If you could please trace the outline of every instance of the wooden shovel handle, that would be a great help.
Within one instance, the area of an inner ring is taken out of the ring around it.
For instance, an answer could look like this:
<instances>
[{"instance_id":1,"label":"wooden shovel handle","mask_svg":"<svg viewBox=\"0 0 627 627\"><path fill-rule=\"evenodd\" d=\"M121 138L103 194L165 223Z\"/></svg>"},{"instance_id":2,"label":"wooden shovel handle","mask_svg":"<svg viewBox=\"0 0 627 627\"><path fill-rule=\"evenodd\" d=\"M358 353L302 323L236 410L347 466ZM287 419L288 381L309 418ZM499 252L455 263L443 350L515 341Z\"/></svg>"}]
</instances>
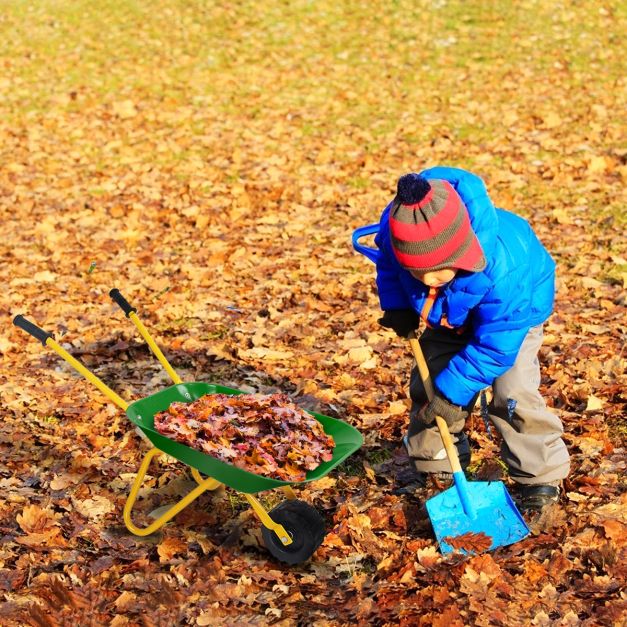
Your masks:
<instances>
[{"instance_id":1,"label":"wooden shovel handle","mask_svg":"<svg viewBox=\"0 0 627 627\"><path fill-rule=\"evenodd\" d=\"M419 341L413 331L409 337L410 345L429 401L433 400L434 392L434 387ZM440 433L453 473L462 471L456 448L452 440L446 421L439 416L436 416L436 423Z\"/></svg>"}]
</instances>

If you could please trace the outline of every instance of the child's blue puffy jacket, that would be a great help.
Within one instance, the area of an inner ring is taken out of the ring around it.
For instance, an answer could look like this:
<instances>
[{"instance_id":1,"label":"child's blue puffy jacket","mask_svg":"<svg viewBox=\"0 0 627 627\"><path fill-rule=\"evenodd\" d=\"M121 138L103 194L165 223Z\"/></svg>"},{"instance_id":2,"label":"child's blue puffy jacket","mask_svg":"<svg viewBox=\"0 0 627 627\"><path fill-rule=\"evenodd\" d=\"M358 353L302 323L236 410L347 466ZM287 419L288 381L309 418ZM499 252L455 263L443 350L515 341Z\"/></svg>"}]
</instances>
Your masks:
<instances>
[{"instance_id":1,"label":"child's blue puffy jacket","mask_svg":"<svg viewBox=\"0 0 627 627\"><path fill-rule=\"evenodd\" d=\"M524 219L509 212L495 208L487 193L484 182L478 176L458 168L436 167L421 172L425 178L448 180L457 191L468 210L472 227L480 242L487 261L486 269L478 273L460 271L453 280L439 290L428 317L429 324L434 327L445 326L456 328L464 327L471 331L471 339L465 348L451 359L448 365L435 379L436 389L453 403L464 406L483 388L489 385L513 365L522 343L529 329L545 321L553 310L555 263ZM375 242L379 249L377 260L377 285L381 308L387 310L412 308L421 313L429 289L398 264L391 247L388 220L391 203L383 212Z\"/></svg>"}]
</instances>

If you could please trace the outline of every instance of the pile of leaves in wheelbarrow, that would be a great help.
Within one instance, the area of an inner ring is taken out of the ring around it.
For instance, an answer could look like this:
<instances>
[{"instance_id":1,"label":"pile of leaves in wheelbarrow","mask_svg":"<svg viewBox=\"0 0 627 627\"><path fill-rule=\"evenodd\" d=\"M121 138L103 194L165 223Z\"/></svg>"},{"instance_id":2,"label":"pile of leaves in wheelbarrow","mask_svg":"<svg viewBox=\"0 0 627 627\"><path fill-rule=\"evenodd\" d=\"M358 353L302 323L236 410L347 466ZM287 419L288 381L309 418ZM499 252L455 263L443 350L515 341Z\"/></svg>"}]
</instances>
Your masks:
<instances>
[{"instance_id":1,"label":"pile of leaves in wheelbarrow","mask_svg":"<svg viewBox=\"0 0 627 627\"><path fill-rule=\"evenodd\" d=\"M286 394L276 393L267 395L245 394L234 396L223 394L208 394L191 403L175 402L166 410L155 415L154 428L165 436L215 457L220 460L259 475L292 482L304 481L307 471L315 469L323 462L331 460L334 446L333 438L324 433L322 426L316 419L293 403Z\"/></svg>"}]
</instances>

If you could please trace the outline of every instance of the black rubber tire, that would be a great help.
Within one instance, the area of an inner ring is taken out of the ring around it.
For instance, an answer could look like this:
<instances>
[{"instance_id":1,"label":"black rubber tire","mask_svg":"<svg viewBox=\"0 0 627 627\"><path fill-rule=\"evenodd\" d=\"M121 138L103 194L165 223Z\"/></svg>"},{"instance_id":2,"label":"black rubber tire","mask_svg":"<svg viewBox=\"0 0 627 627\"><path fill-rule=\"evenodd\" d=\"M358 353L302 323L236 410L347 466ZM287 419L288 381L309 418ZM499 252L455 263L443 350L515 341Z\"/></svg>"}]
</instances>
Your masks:
<instances>
[{"instance_id":1,"label":"black rubber tire","mask_svg":"<svg viewBox=\"0 0 627 627\"><path fill-rule=\"evenodd\" d=\"M283 526L292 539L292 543L284 546L273 530L271 530L262 525L262 536L267 549L276 559L291 565L302 563L310 558L323 541L325 534L324 520L315 508L303 501L297 500L285 500L268 513L273 521Z\"/></svg>"}]
</instances>

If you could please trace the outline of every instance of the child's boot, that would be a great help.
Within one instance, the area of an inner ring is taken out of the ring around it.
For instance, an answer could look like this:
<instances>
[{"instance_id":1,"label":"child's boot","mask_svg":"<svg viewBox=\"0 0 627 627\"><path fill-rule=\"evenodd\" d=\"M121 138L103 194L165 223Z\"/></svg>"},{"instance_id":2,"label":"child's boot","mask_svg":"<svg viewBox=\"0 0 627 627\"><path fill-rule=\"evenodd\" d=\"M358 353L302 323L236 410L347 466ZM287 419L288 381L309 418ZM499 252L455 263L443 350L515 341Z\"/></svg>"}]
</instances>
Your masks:
<instances>
[{"instance_id":1,"label":"child's boot","mask_svg":"<svg viewBox=\"0 0 627 627\"><path fill-rule=\"evenodd\" d=\"M547 506L558 502L560 495L561 480L544 484L528 485L520 485L520 507L523 512L541 512Z\"/></svg>"}]
</instances>

